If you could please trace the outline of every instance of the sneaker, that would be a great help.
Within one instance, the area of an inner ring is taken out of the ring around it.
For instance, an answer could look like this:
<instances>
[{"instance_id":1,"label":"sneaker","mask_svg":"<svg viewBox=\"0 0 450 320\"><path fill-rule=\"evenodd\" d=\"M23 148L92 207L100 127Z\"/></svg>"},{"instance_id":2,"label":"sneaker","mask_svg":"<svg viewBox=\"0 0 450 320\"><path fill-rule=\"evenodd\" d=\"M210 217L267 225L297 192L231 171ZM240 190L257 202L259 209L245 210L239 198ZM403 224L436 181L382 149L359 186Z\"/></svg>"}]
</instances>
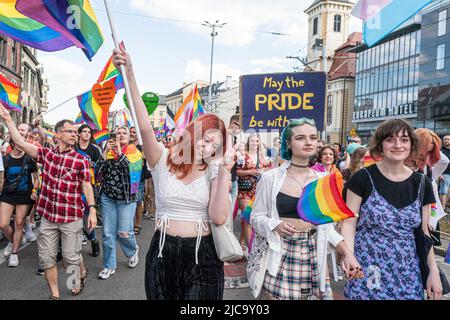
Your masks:
<instances>
[{"instance_id":1,"label":"sneaker","mask_svg":"<svg viewBox=\"0 0 450 320\"><path fill-rule=\"evenodd\" d=\"M100 246L98 240L93 240L92 242L91 240L92 253L93 257L95 257L99 256L100 252Z\"/></svg>"},{"instance_id":2,"label":"sneaker","mask_svg":"<svg viewBox=\"0 0 450 320\"><path fill-rule=\"evenodd\" d=\"M7 246L4 250L3 254L5 257L9 257L12 253L13 249L13 243L9 242Z\"/></svg>"},{"instance_id":3,"label":"sneaker","mask_svg":"<svg viewBox=\"0 0 450 320\"><path fill-rule=\"evenodd\" d=\"M108 279L109 277L115 273L115 269L111 269L105 268L99 273L98 278L104 280Z\"/></svg>"},{"instance_id":4,"label":"sneaker","mask_svg":"<svg viewBox=\"0 0 450 320\"><path fill-rule=\"evenodd\" d=\"M11 254L9 257L8 267L17 267L19 265L19 261L18 256L17 254Z\"/></svg>"},{"instance_id":5,"label":"sneaker","mask_svg":"<svg viewBox=\"0 0 450 320\"><path fill-rule=\"evenodd\" d=\"M87 237L83 234L82 236L81 234L81 239L82 245L86 245L88 241Z\"/></svg>"},{"instance_id":6,"label":"sneaker","mask_svg":"<svg viewBox=\"0 0 450 320\"><path fill-rule=\"evenodd\" d=\"M21 245L21 246L25 246L23 245L27 244L28 241L27 240L25 236L22 236Z\"/></svg>"},{"instance_id":7,"label":"sneaker","mask_svg":"<svg viewBox=\"0 0 450 320\"><path fill-rule=\"evenodd\" d=\"M340 267L341 266L337 266L337 277L339 281L342 280L343 280L344 276L343 278L343 273Z\"/></svg>"},{"instance_id":8,"label":"sneaker","mask_svg":"<svg viewBox=\"0 0 450 320\"><path fill-rule=\"evenodd\" d=\"M45 273L46 272L42 269L40 267L37 271L37 275L44 275Z\"/></svg>"},{"instance_id":9,"label":"sneaker","mask_svg":"<svg viewBox=\"0 0 450 320\"><path fill-rule=\"evenodd\" d=\"M26 241L30 242L34 242L37 241L37 238L35 234L32 230L31 225L27 228L24 228L24 233L23 238L27 240Z\"/></svg>"},{"instance_id":10,"label":"sneaker","mask_svg":"<svg viewBox=\"0 0 450 320\"><path fill-rule=\"evenodd\" d=\"M334 298L332 290L330 289L323 293L322 300L334 300Z\"/></svg>"},{"instance_id":11,"label":"sneaker","mask_svg":"<svg viewBox=\"0 0 450 320\"><path fill-rule=\"evenodd\" d=\"M128 264L129 268L135 268L137 266L139 259L138 255L139 251L139 246L136 246L136 252L131 258L130 256L129 262Z\"/></svg>"}]
</instances>

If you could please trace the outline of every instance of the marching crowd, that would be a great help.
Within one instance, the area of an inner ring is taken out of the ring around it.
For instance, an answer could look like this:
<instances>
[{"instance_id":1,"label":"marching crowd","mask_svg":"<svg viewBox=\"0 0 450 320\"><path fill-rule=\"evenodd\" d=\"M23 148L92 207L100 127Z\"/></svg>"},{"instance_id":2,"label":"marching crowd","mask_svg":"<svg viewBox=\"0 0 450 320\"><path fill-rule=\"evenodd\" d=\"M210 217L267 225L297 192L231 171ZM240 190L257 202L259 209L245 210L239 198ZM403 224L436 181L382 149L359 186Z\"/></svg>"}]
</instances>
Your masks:
<instances>
[{"instance_id":1,"label":"marching crowd","mask_svg":"<svg viewBox=\"0 0 450 320\"><path fill-rule=\"evenodd\" d=\"M345 297L356 300L425 299L440 299L448 290L448 283L436 263L433 246L439 244L439 222L432 219L432 210L442 212L449 208L450 164L450 134L441 138L428 129L414 129L405 121L397 119L383 122L367 146L355 135L345 148L320 141L314 121L306 118L293 119L271 146L265 146L259 134L252 134L244 141L239 141L240 125L239 116L232 116L228 125L214 114L206 114L194 120L173 139L162 141L156 139L139 92L130 58L123 48L114 51L113 64L125 66L143 143L139 145L135 128L116 127L103 147L94 144L90 126L77 127L70 119L56 123L54 139L46 138L39 117L32 125L22 124L16 127L7 110L0 106L0 116L8 129L8 137L2 137L3 175L0 184L0 229L9 242L4 252L10 267L19 266L18 252L23 240L37 241L33 231L35 212L40 218L40 232L37 238L40 272L45 274L52 299L59 299L57 260L63 259L65 266L79 267L80 285L72 287L72 294L77 295L83 290L89 272L80 253L84 237L91 242L93 256L104 255L98 278L105 280L115 274L117 269L116 254L117 242L128 260L128 268L135 268L139 261L139 247L136 241L145 211L155 222L155 231L145 259L145 291L148 299L218 300L224 297L224 263L219 259L210 224L224 225L232 212L235 203L242 212L251 204L250 224L244 218L239 241L248 258L247 272L250 288L255 298L287 300L332 299L331 272L336 281L343 272L346 276ZM297 206L304 187L319 178L340 173L345 183L342 197L356 217L333 224L314 225L299 218ZM102 248L96 237L95 227L101 222ZM367 159L373 160L374 164L367 166ZM328 261L331 255L332 261L330 271Z\"/></svg>"}]
</instances>

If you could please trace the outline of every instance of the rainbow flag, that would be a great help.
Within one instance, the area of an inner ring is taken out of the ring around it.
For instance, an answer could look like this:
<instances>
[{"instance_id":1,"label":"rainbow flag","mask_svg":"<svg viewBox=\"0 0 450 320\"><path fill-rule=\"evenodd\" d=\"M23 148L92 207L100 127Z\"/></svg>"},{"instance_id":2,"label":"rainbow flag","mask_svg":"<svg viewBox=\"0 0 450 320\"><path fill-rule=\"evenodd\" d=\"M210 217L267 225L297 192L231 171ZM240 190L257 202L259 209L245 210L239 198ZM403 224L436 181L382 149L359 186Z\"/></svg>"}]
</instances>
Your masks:
<instances>
[{"instance_id":1,"label":"rainbow flag","mask_svg":"<svg viewBox=\"0 0 450 320\"><path fill-rule=\"evenodd\" d=\"M49 130L44 130L44 134L48 137L50 138L54 138L55 134L55 133Z\"/></svg>"},{"instance_id":2,"label":"rainbow flag","mask_svg":"<svg viewBox=\"0 0 450 320\"><path fill-rule=\"evenodd\" d=\"M9 80L7 78L0 74L0 103L8 109L16 111L22 111L22 107L19 105L20 87L16 85Z\"/></svg>"},{"instance_id":3,"label":"rainbow flag","mask_svg":"<svg viewBox=\"0 0 450 320\"><path fill-rule=\"evenodd\" d=\"M369 167L370 166L377 163L377 161L369 155L367 155L363 157L363 164L365 168Z\"/></svg>"},{"instance_id":4,"label":"rainbow flag","mask_svg":"<svg viewBox=\"0 0 450 320\"><path fill-rule=\"evenodd\" d=\"M93 99L92 90L77 97L79 106L84 120L92 129L97 130L105 130L108 126L108 115L110 106L102 107ZM103 84L103 86L114 86L115 84L116 78L112 78Z\"/></svg>"},{"instance_id":5,"label":"rainbow flag","mask_svg":"<svg viewBox=\"0 0 450 320\"><path fill-rule=\"evenodd\" d=\"M120 90L120 89L124 88L124 85L122 76L119 71L114 65L112 61L113 57L114 56L111 56L108 61L101 73L97 81L99 83L101 83L111 78L116 77L116 90Z\"/></svg>"},{"instance_id":6,"label":"rainbow flag","mask_svg":"<svg viewBox=\"0 0 450 320\"><path fill-rule=\"evenodd\" d=\"M104 141L108 140L109 138L109 133L108 129L104 129L106 130L100 130L93 134L93 137L97 145L99 145Z\"/></svg>"},{"instance_id":7,"label":"rainbow flag","mask_svg":"<svg viewBox=\"0 0 450 320\"><path fill-rule=\"evenodd\" d=\"M0 33L26 45L44 51L56 51L65 49L74 45L84 48L84 46L65 28L60 25L45 9L41 13L42 1L28 0L0 0Z\"/></svg>"},{"instance_id":8,"label":"rainbow flag","mask_svg":"<svg viewBox=\"0 0 450 320\"><path fill-rule=\"evenodd\" d=\"M197 85L196 85L193 91L189 94L176 114L174 120L177 130L180 131L184 130L189 123L194 120L201 115L205 113L205 110L202 105L200 95L199 96Z\"/></svg>"},{"instance_id":9,"label":"rainbow flag","mask_svg":"<svg viewBox=\"0 0 450 320\"><path fill-rule=\"evenodd\" d=\"M42 1L46 8L56 21L57 21L84 46L83 51L90 61L91 60L103 43L104 39L94 11L89 1L87 0L42 0Z\"/></svg>"},{"instance_id":10,"label":"rainbow flag","mask_svg":"<svg viewBox=\"0 0 450 320\"><path fill-rule=\"evenodd\" d=\"M343 178L341 172L337 172L315 180L306 186L298 202L297 211L301 219L316 225L318 225L341 221L355 216L353 212L348 208L342 197L343 183Z\"/></svg>"},{"instance_id":11,"label":"rainbow flag","mask_svg":"<svg viewBox=\"0 0 450 320\"><path fill-rule=\"evenodd\" d=\"M81 110L80 112L75 120L75 124L77 125L84 124L85 122L82 115L82 114Z\"/></svg>"},{"instance_id":12,"label":"rainbow flag","mask_svg":"<svg viewBox=\"0 0 450 320\"><path fill-rule=\"evenodd\" d=\"M249 224L250 224L250 217L254 201L255 197L254 195L253 197L250 201L247 206L241 214L242 218Z\"/></svg>"},{"instance_id":13,"label":"rainbow flag","mask_svg":"<svg viewBox=\"0 0 450 320\"><path fill-rule=\"evenodd\" d=\"M129 144L121 151L125 155L129 161L130 186L130 194L136 194L138 191L141 175L143 163L142 157L142 153L137 149L135 145ZM117 159L118 157L116 153L112 150L108 152L107 159Z\"/></svg>"}]
</instances>

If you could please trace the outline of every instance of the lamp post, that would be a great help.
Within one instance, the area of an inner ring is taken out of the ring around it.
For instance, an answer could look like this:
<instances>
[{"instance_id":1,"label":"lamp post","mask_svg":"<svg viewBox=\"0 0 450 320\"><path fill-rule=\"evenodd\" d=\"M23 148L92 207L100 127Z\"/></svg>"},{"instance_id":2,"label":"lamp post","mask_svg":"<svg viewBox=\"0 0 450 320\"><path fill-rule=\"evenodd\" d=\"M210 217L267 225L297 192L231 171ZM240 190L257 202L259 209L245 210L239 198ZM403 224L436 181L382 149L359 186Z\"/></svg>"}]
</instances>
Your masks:
<instances>
[{"instance_id":1,"label":"lamp post","mask_svg":"<svg viewBox=\"0 0 450 320\"><path fill-rule=\"evenodd\" d=\"M216 22L212 24L207 21L201 25L208 27L212 29L211 36L212 40L211 49L210 70L210 74L209 91L208 101L209 107L211 106L212 96L212 74L213 66L214 46L214 38L219 34L214 30L217 28L221 28L227 24L223 23L219 24L219 20L216 20Z\"/></svg>"}]
</instances>

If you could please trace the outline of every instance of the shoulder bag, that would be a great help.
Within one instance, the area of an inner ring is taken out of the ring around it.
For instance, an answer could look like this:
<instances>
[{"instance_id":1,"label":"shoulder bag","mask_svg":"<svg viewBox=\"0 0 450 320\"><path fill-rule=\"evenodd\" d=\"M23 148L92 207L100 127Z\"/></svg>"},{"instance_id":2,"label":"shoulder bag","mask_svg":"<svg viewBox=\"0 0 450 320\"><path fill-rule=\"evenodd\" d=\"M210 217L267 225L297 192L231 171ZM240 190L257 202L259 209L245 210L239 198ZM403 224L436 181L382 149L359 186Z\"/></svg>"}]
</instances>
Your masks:
<instances>
[{"instance_id":1,"label":"shoulder bag","mask_svg":"<svg viewBox=\"0 0 450 320\"><path fill-rule=\"evenodd\" d=\"M426 289L429 274L429 270L427 262L428 255L432 247L434 242L432 238L424 233L422 226L422 210L421 213L421 224L414 231L416 247L417 254L419 261L419 265L423 288ZM443 289L443 295L444 295L450 292L450 285L445 275L439 267L439 274L441 281ZM421 178L420 190L421 204L421 208L423 207L425 188L425 177L422 173Z\"/></svg>"},{"instance_id":2,"label":"shoulder bag","mask_svg":"<svg viewBox=\"0 0 450 320\"><path fill-rule=\"evenodd\" d=\"M243 255L243 251L238 239L235 234L234 234L230 225L234 221L228 217L227 222L222 225L217 225L212 222L210 222L211 231L214 241L216 251L218 256L221 261L233 261L241 259ZM209 165L206 173L208 181L211 186L211 173ZM232 213L230 211L229 215Z\"/></svg>"},{"instance_id":3,"label":"shoulder bag","mask_svg":"<svg viewBox=\"0 0 450 320\"><path fill-rule=\"evenodd\" d=\"M255 177L251 176L251 177L245 179L239 178L238 181L238 191L246 191L244 192L251 191L257 181L257 180ZM257 158L256 169L258 170L260 166L260 164L259 153L257 154Z\"/></svg>"}]
</instances>

